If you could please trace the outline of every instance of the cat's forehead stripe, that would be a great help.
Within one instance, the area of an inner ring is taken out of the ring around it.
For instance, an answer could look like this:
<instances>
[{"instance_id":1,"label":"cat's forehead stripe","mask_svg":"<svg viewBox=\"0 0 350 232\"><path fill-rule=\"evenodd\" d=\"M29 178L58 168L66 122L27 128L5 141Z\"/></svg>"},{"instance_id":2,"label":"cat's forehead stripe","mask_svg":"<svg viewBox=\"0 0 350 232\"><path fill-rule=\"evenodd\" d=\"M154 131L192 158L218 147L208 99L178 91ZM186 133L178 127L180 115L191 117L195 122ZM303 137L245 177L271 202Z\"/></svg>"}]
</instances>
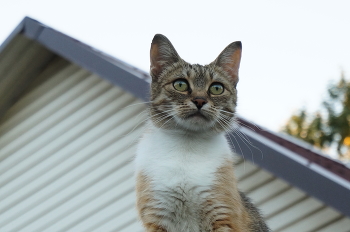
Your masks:
<instances>
[{"instance_id":1,"label":"cat's forehead stripe","mask_svg":"<svg viewBox=\"0 0 350 232\"><path fill-rule=\"evenodd\" d=\"M188 65L186 70L187 78L193 82L194 87L203 88L206 86L207 82L211 79L208 71L207 68L201 65L196 64L194 65Z\"/></svg>"}]
</instances>

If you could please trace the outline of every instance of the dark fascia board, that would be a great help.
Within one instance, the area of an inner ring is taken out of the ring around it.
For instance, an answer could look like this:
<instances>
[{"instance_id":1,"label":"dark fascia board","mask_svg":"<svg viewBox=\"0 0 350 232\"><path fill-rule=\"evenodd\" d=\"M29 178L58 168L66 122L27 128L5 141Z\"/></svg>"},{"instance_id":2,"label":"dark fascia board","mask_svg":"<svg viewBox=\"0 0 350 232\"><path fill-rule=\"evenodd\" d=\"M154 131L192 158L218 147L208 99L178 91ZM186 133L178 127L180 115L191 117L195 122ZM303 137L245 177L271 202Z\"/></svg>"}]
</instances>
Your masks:
<instances>
[{"instance_id":1,"label":"dark fascia board","mask_svg":"<svg viewBox=\"0 0 350 232\"><path fill-rule=\"evenodd\" d=\"M44 25L33 19L26 17L21 23L19 29L15 32L13 34L20 32L27 37L38 42L51 51L76 64L102 77L126 90L144 101L148 101L149 97L149 76L148 74L125 63L117 59L111 57L77 40Z\"/></svg>"},{"instance_id":2,"label":"dark fascia board","mask_svg":"<svg viewBox=\"0 0 350 232\"><path fill-rule=\"evenodd\" d=\"M7 46L14 38L15 37L22 32L24 27L25 21L25 19L23 19L19 24L5 40L0 46L0 53L3 52L3 51Z\"/></svg>"},{"instance_id":3,"label":"dark fascia board","mask_svg":"<svg viewBox=\"0 0 350 232\"><path fill-rule=\"evenodd\" d=\"M298 148L298 153L281 144L276 142L274 138L267 136L269 132L256 127L245 120L240 119L242 127L238 127L239 133L231 133L229 136L233 144L234 150L245 159L250 161L266 170L283 179L292 185L300 189L338 210L350 218L350 182L331 171L307 158L302 156L300 152L301 147L296 144L293 146ZM290 142L280 137L278 139ZM334 160L333 165L337 164Z\"/></svg>"},{"instance_id":4,"label":"dark fascia board","mask_svg":"<svg viewBox=\"0 0 350 232\"><path fill-rule=\"evenodd\" d=\"M347 203L350 202L350 191L349 182L318 165L310 159L305 158L300 154L292 149L280 145L278 141L272 137L261 133L257 130L252 129L253 126L243 119L239 119L246 123L241 123L240 131L245 134L245 138L236 134L232 133L229 136L236 148L236 152L254 163L269 171L293 185L305 191L309 194L332 206L341 212L350 217L350 208ZM149 86L150 78L148 74L121 61L107 55L72 38L42 24L30 18L26 17L0 47L0 53L14 37L20 33L40 43L53 52L78 65L104 78L128 91L137 97L145 101L149 100ZM248 138L251 144L246 141Z\"/></svg>"}]
</instances>

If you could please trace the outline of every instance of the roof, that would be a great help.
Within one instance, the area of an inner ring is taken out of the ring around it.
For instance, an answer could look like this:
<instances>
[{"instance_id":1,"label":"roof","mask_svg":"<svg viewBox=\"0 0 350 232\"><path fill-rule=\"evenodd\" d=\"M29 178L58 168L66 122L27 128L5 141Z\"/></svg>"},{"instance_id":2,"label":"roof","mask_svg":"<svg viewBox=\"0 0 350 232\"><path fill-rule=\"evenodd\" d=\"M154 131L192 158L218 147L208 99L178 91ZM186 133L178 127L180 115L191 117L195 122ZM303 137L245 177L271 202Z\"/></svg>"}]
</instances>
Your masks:
<instances>
[{"instance_id":1,"label":"roof","mask_svg":"<svg viewBox=\"0 0 350 232\"><path fill-rule=\"evenodd\" d=\"M350 169L341 163L328 157L310 146L289 137L266 130L240 117L239 133L233 133L229 135L237 153L247 159L267 170L338 210L344 214L350 217L350 207L343 202L350 202ZM35 41L53 53L57 54L78 65L123 88L144 101L148 101L148 97L150 77L147 73L123 62L42 24L30 18L26 17L0 47L0 56L13 40L20 34ZM17 82L11 84L13 88L17 89L17 93L11 95L8 102L13 102L16 97L21 91L25 91L26 85L18 87ZM6 109L7 105L2 108L0 103L0 117ZM0 98L3 93L0 90Z\"/></svg>"}]
</instances>

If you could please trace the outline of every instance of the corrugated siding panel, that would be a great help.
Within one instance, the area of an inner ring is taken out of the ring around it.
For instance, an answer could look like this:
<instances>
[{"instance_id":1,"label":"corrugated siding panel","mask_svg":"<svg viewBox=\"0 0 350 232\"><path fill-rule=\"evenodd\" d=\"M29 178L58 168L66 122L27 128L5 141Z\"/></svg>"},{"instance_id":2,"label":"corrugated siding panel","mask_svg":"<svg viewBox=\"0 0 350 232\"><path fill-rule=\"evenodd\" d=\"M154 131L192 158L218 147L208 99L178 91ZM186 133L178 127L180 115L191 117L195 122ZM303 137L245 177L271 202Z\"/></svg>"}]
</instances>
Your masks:
<instances>
[{"instance_id":1,"label":"corrugated siding panel","mask_svg":"<svg viewBox=\"0 0 350 232\"><path fill-rule=\"evenodd\" d=\"M79 67L61 59L55 59L31 84L23 97L7 111L0 124L0 231L72 231L96 231L139 232L143 231L136 215L132 157L135 152L135 143L142 132L141 125L146 116L144 106L130 94ZM332 209L249 162L239 158L235 169L240 189L246 192L262 211L272 231L350 231L350 220Z\"/></svg>"},{"instance_id":2,"label":"corrugated siding panel","mask_svg":"<svg viewBox=\"0 0 350 232\"><path fill-rule=\"evenodd\" d=\"M318 228L323 226L336 219L339 218L339 214L330 208L325 207L312 214L289 226L285 229L281 230L285 232L304 231L317 231Z\"/></svg>"},{"instance_id":3,"label":"corrugated siding panel","mask_svg":"<svg viewBox=\"0 0 350 232\"><path fill-rule=\"evenodd\" d=\"M235 169L238 182L239 188L245 192L260 209L272 231L279 232L293 232L298 231L302 232L317 231L331 232L338 231L350 231L350 221L338 212L320 202L288 184L282 180L275 177L266 171L259 168L250 162L239 160ZM339 230L333 230L333 228L339 228Z\"/></svg>"},{"instance_id":4,"label":"corrugated siding panel","mask_svg":"<svg viewBox=\"0 0 350 232\"><path fill-rule=\"evenodd\" d=\"M344 218L344 217L337 220L332 223L331 223L323 228L321 228L317 231L320 232L349 232L350 230L350 219L348 218Z\"/></svg>"},{"instance_id":5,"label":"corrugated siding panel","mask_svg":"<svg viewBox=\"0 0 350 232\"><path fill-rule=\"evenodd\" d=\"M29 92L8 111L0 126L0 187L0 231L119 231L130 226L137 231L142 231L136 216L132 159L135 152L134 144L141 134L141 127L136 124L143 122L145 109L142 104L127 106L140 102L132 96L95 75L67 62L56 60L37 79Z\"/></svg>"},{"instance_id":6,"label":"corrugated siding panel","mask_svg":"<svg viewBox=\"0 0 350 232\"><path fill-rule=\"evenodd\" d=\"M0 56L0 119L11 105L19 98L20 94L27 86L31 82L32 78L40 72L54 56L52 52L49 51L41 45L21 35L17 35L4 51L3 51Z\"/></svg>"}]
</instances>

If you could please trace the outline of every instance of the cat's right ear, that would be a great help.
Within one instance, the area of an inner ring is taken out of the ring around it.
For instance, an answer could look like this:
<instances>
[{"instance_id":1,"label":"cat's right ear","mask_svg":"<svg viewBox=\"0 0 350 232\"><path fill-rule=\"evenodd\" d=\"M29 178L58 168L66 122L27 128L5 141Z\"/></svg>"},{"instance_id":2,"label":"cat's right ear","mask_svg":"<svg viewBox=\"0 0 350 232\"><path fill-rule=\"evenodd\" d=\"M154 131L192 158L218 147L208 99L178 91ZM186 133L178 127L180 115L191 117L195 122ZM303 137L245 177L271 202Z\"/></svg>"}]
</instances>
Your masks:
<instances>
[{"instance_id":1,"label":"cat's right ear","mask_svg":"<svg viewBox=\"0 0 350 232\"><path fill-rule=\"evenodd\" d=\"M165 36L160 34L156 34L153 39L152 42L150 52L150 73L152 77L152 80L157 80L158 78L161 74L168 66L177 62L181 60L181 58L180 57L171 43Z\"/></svg>"},{"instance_id":2,"label":"cat's right ear","mask_svg":"<svg viewBox=\"0 0 350 232\"><path fill-rule=\"evenodd\" d=\"M242 44L240 41L236 41L227 46L220 54L217 58L212 64L222 68L227 74L230 80L236 85L238 81L238 76L242 50Z\"/></svg>"}]
</instances>

